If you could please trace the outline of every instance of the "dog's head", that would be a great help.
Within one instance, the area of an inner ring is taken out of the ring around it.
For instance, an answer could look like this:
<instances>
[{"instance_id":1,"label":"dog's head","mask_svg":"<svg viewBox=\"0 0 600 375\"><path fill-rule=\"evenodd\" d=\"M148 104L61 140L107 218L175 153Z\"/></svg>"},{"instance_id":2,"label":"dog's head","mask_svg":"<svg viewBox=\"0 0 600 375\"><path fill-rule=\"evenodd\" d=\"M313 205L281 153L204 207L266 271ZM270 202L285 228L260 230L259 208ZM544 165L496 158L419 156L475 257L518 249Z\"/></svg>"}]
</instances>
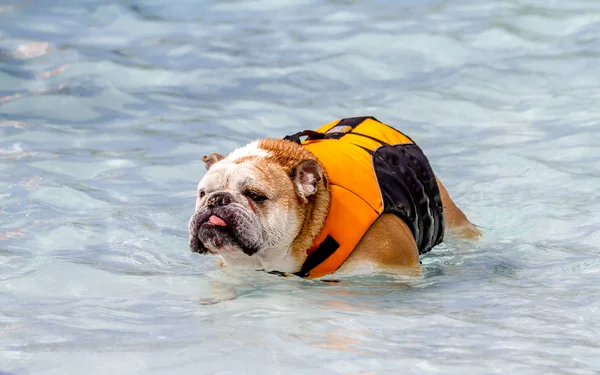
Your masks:
<instances>
[{"instance_id":1,"label":"dog's head","mask_svg":"<svg viewBox=\"0 0 600 375\"><path fill-rule=\"evenodd\" d=\"M208 171L198 185L195 212L189 221L190 243L191 251L203 254L207 253L221 255L226 263L234 263L238 266L256 267L259 262L264 269L279 267L279 271L294 272L302 262L302 254L323 226L329 203L329 193L327 189L327 180L322 167L312 154L304 148L290 141L268 139L251 143L234 151L226 157L216 154L203 157Z\"/></svg>"}]
</instances>

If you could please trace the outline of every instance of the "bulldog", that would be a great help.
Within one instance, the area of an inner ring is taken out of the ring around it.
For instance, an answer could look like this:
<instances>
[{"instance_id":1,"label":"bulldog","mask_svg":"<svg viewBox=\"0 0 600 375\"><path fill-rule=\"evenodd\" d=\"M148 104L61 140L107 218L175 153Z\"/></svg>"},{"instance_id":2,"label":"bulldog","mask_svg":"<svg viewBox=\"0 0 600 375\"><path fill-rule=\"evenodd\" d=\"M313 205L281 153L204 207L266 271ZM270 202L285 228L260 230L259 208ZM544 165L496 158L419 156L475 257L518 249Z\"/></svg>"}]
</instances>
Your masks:
<instances>
[{"instance_id":1,"label":"bulldog","mask_svg":"<svg viewBox=\"0 0 600 375\"><path fill-rule=\"evenodd\" d=\"M198 184L195 211L189 222L189 245L192 252L220 256L225 267L260 270L316 278L332 274L352 274L375 271L394 272L420 269L419 257L441 242L446 234L474 239L481 233L454 203L445 188L433 172L425 155L409 137L372 117L359 117L334 121L315 131L306 131L281 139L262 139L235 150L226 156L214 154L203 157L207 172Z\"/></svg>"}]
</instances>

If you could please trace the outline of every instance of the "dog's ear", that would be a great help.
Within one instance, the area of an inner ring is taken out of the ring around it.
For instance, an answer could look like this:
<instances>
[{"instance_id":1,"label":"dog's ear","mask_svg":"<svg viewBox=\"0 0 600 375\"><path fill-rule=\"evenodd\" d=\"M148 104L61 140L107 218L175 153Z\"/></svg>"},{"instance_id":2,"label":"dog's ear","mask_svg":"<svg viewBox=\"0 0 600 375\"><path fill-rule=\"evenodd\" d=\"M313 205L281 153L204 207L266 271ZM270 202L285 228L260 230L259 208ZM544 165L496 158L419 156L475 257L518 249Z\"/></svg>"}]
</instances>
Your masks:
<instances>
[{"instance_id":1,"label":"dog's ear","mask_svg":"<svg viewBox=\"0 0 600 375\"><path fill-rule=\"evenodd\" d=\"M211 153L213 154L206 155L202 157L202 160L205 164L206 169L209 170L212 165L217 162L225 158L221 155L216 153Z\"/></svg>"},{"instance_id":2,"label":"dog's ear","mask_svg":"<svg viewBox=\"0 0 600 375\"><path fill-rule=\"evenodd\" d=\"M304 160L295 167L293 171L292 178L297 192L303 197L309 197L317 192L317 186L318 182L324 179L324 173L320 164L314 160Z\"/></svg>"}]
</instances>

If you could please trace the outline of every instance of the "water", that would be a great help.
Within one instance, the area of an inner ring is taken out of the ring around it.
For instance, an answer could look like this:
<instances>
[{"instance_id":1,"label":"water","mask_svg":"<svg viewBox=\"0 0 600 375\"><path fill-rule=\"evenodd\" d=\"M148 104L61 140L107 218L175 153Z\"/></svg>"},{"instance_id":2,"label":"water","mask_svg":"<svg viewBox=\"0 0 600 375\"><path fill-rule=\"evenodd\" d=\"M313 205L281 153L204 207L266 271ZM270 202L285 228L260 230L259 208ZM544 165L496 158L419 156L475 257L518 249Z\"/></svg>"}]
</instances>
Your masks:
<instances>
[{"instance_id":1,"label":"water","mask_svg":"<svg viewBox=\"0 0 600 375\"><path fill-rule=\"evenodd\" d=\"M4 1L0 7L0 370L12 374L365 374L594 374L600 372L600 290L600 146L600 3L594 0L564 1L501 0L479 1L339 0L265 1ZM448 242L423 258L424 278L405 282L381 275L341 279L338 284L285 278L254 272L221 271L215 261L188 253L187 221L193 210L195 186L204 173L201 155L226 151L260 137L283 135L340 118L370 114L405 131L419 143L456 201L486 233L479 243Z\"/></svg>"}]
</instances>

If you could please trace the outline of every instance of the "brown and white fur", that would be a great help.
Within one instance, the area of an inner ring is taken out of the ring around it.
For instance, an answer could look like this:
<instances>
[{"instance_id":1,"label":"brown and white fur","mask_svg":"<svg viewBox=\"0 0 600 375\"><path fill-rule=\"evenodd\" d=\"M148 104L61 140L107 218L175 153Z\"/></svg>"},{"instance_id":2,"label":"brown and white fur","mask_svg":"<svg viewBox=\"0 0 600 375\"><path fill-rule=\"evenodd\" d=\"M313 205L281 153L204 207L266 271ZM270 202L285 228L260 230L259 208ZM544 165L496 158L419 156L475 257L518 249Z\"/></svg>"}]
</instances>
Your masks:
<instances>
[{"instance_id":1,"label":"brown and white fur","mask_svg":"<svg viewBox=\"0 0 600 375\"><path fill-rule=\"evenodd\" d=\"M276 139L267 139L253 142L235 150L226 157L216 154L203 157L208 171L198 185L195 212L189 223L191 251L203 254L215 254L220 256L227 267L276 271L291 273L299 271L307 256L306 251L323 228L327 215L330 198L328 179L321 164L308 150L293 142ZM371 226L348 259L336 273L350 274L366 270L395 271L419 268L419 253L410 229L403 221L393 214L384 214ZM479 237L480 232L454 203L443 185L437 180L442 199L447 233L467 238Z\"/></svg>"}]
</instances>

